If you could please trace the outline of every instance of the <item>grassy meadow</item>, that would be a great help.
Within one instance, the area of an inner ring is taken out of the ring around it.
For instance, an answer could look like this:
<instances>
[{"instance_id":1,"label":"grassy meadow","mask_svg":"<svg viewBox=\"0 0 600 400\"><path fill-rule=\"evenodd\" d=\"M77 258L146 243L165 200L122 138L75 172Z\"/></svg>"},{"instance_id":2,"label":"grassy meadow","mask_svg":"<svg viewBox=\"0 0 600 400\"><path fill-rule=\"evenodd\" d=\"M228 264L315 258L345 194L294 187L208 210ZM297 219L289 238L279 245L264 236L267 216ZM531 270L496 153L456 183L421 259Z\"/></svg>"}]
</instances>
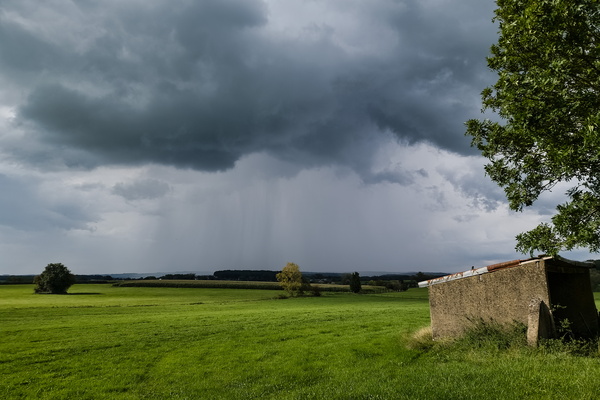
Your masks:
<instances>
[{"instance_id":1,"label":"grassy meadow","mask_svg":"<svg viewBox=\"0 0 600 400\"><path fill-rule=\"evenodd\" d=\"M115 287L108 285L74 285L67 295L33 295L33 285L0 286L0 399L416 399L596 399L600 390L600 358L575 356L560 351L501 348L480 343L459 346L409 347L414 333L430 323L426 288L397 293L361 294L324 292L322 296L280 299L274 290Z\"/></svg>"}]
</instances>

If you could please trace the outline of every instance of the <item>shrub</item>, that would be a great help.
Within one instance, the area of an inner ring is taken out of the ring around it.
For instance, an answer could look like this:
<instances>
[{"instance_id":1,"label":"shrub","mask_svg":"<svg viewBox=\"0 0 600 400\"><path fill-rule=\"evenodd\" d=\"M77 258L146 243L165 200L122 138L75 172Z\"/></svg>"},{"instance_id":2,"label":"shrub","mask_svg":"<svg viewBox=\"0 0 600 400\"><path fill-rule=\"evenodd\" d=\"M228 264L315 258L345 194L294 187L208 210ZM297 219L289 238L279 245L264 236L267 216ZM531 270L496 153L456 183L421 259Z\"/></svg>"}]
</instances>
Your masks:
<instances>
[{"instance_id":1,"label":"shrub","mask_svg":"<svg viewBox=\"0 0 600 400\"><path fill-rule=\"evenodd\" d=\"M34 281L35 287L34 289L35 293L66 294L69 287L75 283L75 276L71 274L70 270L61 263L52 263L47 265L44 271L39 275L35 276Z\"/></svg>"},{"instance_id":2,"label":"shrub","mask_svg":"<svg viewBox=\"0 0 600 400\"><path fill-rule=\"evenodd\" d=\"M283 268L281 272L276 275L276 277L282 288L286 291L292 296L302 295L304 291L310 289L310 284L303 278L302 274L299 269L299 266L293 263L287 263L287 265Z\"/></svg>"},{"instance_id":3,"label":"shrub","mask_svg":"<svg viewBox=\"0 0 600 400\"><path fill-rule=\"evenodd\" d=\"M313 296L315 297L319 297L322 295L321 291L321 287L320 287L317 285L310 285L310 288Z\"/></svg>"},{"instance_id":4,"label":"shrub","mask_svg":"<svg viewBox=\"0 0 600 400\"><path fill-rule=\"evenodd\" d=\"M350 290L354 293L359 293L361 290L361 284L360 277L358 272L355 272L351 274L349 285L350 286Z\"/></svg>"}]
</instances>

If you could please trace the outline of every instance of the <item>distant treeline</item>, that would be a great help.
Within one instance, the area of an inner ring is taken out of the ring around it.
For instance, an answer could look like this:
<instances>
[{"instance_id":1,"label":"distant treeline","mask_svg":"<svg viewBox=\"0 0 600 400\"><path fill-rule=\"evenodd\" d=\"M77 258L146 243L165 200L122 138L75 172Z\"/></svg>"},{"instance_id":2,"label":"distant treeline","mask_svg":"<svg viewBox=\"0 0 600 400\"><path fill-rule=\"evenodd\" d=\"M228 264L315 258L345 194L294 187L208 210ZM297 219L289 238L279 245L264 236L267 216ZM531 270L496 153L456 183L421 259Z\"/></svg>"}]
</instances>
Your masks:
<instances>
[{"instance_id":1,"label":"distant treeline","mask_svg":"<svg viewBox=\"0 0 600 400\"><path fill-rule=\"evenodd\" d=\"M183 288L219 288L242 289L280 290L281 288L277 282L258 282L238 281L204 280L189 280L161 279L159 280L146 279L142 280L125 280L114 283L113 286L122 287L160 287Z\"/></svg>"},{"instance_id":2,"label":"distant treeline","mask_svg":"<svg viewBox=\"0 0 600 400\"><path fill-rule=\"evenodd\" d=\"M161 279L166 280L207 280L230 281L261 282L277 282L277 275L280 271L262 270L236 269L229 269L216 271L211 275L197 275L193 273L177 274L168 274L160 276L147 276L142 279L151 280ZM377 286L386 286L380 282L398 281L402 283L416 282L441 276L443 274L428 274L420 272L412 275L406 274L367 275L359 277L363 283L377 284ZM306 272L302 274L310 281L314 283L333 283L348 284L350 277L350 273L320 272ZM110 275L75 275L76 283L103 283L124 280L135 280L135 278L126 278L114 277ZM33 279L35 275L0 275L0 284L20 284L33 283Z\"/></svg>"},{"instance_id":3,"label":"distant treeline","mask_svg":"<svg viewBox=\"0 0 600 400\"><path fill-rule=\"evenodd\" d=\"M0 275L0 284L32 284L34 280L35 275ZM109 275L75 275L76 283L106 283L115 281L116 279Z\"/></svg>"},{"instance_id":4,"label":"distant treeline","mask_svg":"<svg viewBox=\"0 0 600 400\"><path fill-rule=\"evenodd\" d=\"M171 280L196 280L196 275L192 273L186 273L184 274L167 274L161 277L160 278L160 279ZM151 279L154 277L150 276L145 278L143 279Z\"/></svg>"},{"instance_id":5,"label":"distant treeline","mask_svg":"<svg viewBox=\"0 0 600 400\"><path fill-rule=\"evenodd\" d=\"M277 282L276 275L279 271L263 270L221 270L213 272L214 279L219 280L225 280L232 281L230 280L247 281Z\"/></svg>"},{"instance_id":6,"label":"distant treeline","mask_svg":"<svg viewBox=\"0 0 600 400\"><path fill-rule=\"evenodd\" d=\"M76 281L76 283L107 283L115 280L112 276L108 275L75 275Z\"/></svg>"},{"instance_id":7,"label":"distant treeline","mask_svg":"<svg viewBox=\"0 0 600 400\"><path fill-rule=\"evenodd\" d=\"M277 282L276 276L279 271L267 270L219 270L210 275L197 275L193 273L167 274L160 276L147 276L142 279L149 280L207 280L230 281L267 282ZM371 276L361 276L360 278L362 283L380 286L390 286L390 281L393 285L393 288L398 290L398 285L409 287L415 286L418 281L434 278L443 274L428 274L420 272L416 274L390 274ZM350 277L350 273L315 273L307 272L302 274L311 282L316 283L329 283L348 284ZM105 283L124 280L136 280L136 278L126 278L114 277L110 275L97 275L75 275L76 283ZM28 284L33 283L34 275L0 275L0 284Z\"/></svg>"},{"instance_id":8,"label":"distant treeline","mask_svg":"<svg viewBox=\"0 0 600 400\"><path fill-rule=\"evenodd\" d=\"M0 284L31 284L33 283L34 275L4 275L0 276Z\"/></svg>"},{"instance_id":9,"label":"distant treeline","mask_svg":"<svg viewBox=\"0 0 600 400\"><path fill-rule=\"evenodd\" d=\"M427 273L419 272L415 274L389 274L369 276L360 276L361 282L366 285L385 287L389 290L398 291L404 291L410 288L418 286L418 282L438 277L444 275L443 273ZM197 276L196 279L201 280L214 280L237 281L260 282L277 282L276 276L279 271L265 270L220 270L215 272L210 276ZM318 273L304 272L303 275L311 283L348 285L351 277L351 273Z\"/></svg>"},{"instance_id":10,"label":"distant treeline","mask_svg":"<svg viewBox=\"0 0 600 400\"><path fill-rule=\"evenodd\" d=\"M197 276L196 279L205 280L229 280L250 281L277 282L276 275L281 271L263 270L220 270L213 273L215 274L208 276ZM411 280L418 281L430 279L444 275L441 273L427 273L419 272L415 274L391 274L368 276L360 276L361 281L365 282L373 280L390 281L390 280L407 281ZM321 273L303 272L303 276L312 281L334 282L343 283L350 278L350 273Z\"/></svg>"}]
</instances>

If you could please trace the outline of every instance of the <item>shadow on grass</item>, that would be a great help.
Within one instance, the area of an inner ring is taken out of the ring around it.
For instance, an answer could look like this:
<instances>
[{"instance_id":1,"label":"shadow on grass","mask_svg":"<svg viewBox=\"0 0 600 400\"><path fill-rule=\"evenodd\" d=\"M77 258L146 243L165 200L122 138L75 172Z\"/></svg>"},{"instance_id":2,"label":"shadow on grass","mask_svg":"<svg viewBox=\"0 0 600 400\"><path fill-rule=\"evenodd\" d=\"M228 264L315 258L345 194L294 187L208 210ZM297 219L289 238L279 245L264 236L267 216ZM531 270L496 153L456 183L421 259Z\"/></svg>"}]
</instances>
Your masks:
<instances>
[{"instance_id":1,"label":"shadow on grass","mask_svg":"<svg viewBox=\"0 0 600 400\"><path fill-rule=\"evenodd\" d=\"M103 295L103 293L95 292L88 292L68 293L52 293L42 292L40 293L32 293L35 295L41 295L60 296L69 296L88 295Z\"/></svg>"},{"instance_id":2,"label":"shadow on grass","mask_svg":"<svg viewBox=\"0 0 600 400\"><path fill-rule=\"evenodd\" d=\"M101 295L104 293L92 292L81 292L77 293L68 293L66 294L70 296L85 295Z\"/></svg>"}]
</instances>

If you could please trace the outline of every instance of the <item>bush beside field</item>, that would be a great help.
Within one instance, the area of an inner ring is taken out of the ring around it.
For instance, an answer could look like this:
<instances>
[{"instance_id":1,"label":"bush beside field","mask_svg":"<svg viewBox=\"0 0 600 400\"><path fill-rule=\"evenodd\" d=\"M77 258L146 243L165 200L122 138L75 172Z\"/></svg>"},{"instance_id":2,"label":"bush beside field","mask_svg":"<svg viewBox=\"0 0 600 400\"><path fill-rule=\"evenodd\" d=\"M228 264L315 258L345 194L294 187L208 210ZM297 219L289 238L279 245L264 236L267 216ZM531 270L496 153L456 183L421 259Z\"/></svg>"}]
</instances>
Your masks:
<instances>
[{"instance_id":1,"label":"bush beside field","mask_svg":"<svg viewBox=\"0 0 600 400\"><path fill-rule=\"evenodd\" d=\"M160 280L145 280L125 281L114 283L113 286L122 287L159 287L182 288L209 288L213 289L217 288L228 289L247 289L270 290L283 290L278 282L233 281L195 280ZM311 284L317 287L322 291L333 292L350 292L349 285L321 284ZM362 285L362 293L381 293L387 291L386 287L378 286Z\"/></svg>"}]
</instances>

